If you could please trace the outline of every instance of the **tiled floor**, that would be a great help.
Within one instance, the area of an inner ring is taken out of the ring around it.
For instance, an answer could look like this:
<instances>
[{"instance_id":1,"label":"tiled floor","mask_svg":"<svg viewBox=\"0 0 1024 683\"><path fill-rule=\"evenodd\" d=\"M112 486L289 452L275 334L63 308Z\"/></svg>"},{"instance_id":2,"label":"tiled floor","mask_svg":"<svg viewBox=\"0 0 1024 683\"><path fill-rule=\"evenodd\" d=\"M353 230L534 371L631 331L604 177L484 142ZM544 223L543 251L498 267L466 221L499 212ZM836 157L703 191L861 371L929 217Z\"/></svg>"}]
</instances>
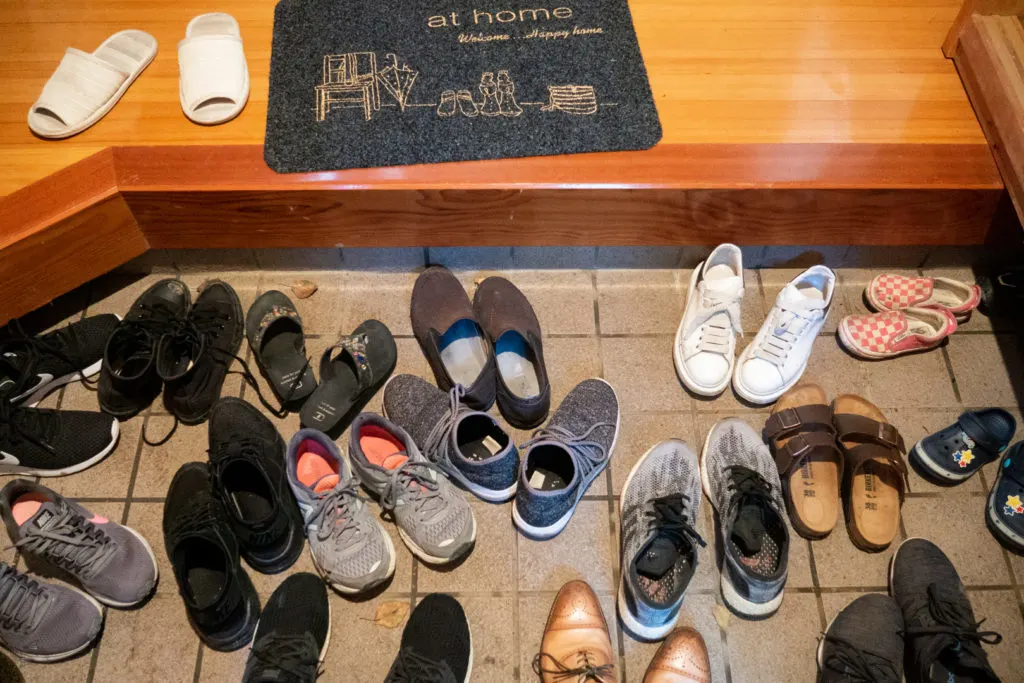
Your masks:
<instances>
[{"instance_id":1,"label":"tiled floor","mask_svg":"<svg viewBox=\"0 0 1024 683\"><path fill-rule=\"evenodd\" d=\"M683 306L690 271L670 268L685 259L642 250L481 250L430 251L430 257L451 263L469 289L489 269L549 267L553 270L510 270L509 275L531 298L544 327L547 360L556 402L580 379L601 374L617 388L623 408L621 440L606 474L591 489L564 533L543 544L520 537L511 524L509 506L473 502L480 533L474 554L454 570L437 572L414 560L394 535L399 557L395 578L380 597L358 603L332 595L333 634L323 681L381 682L397 648L401 632L374 625L373 616L380 601L415 601L428 591L457 594L467 610L475 640L474 680L489 683L535 680L530 668L554 593L565 581L582 576L595 588L605 607L625 681L639 681L657 646L634 641L616 625L614 598L618 569L618 496L631 465L654 442L677 436L697 446L716 419L737 414L760 430L766 411L745 406L730 391L715 401L691 397L678 384L671 361L672 338ZM106 462L82 474L47 482L99 512L137 527L152 543L160 559L162 576L157 595L139 611L108 610L105 632L98 647L83 657L60 665L19 665L26 681L156 681L167 683L238 681L246 653L218 654L202 647L188 626L161 543L162 500L171 477L181 462L205 459L206 427L182 427L168 444L156 449L140 444L143 427L156 436L171 425L160 405L124 425L120 446ZM711 651L715 682L813 681L817 638L833 615L861 592L885 590L888 553L866 554L855 549L841 525L828 539L812 543L794 536L786 598L779 613L763 623L743 621L722 610L713 552L705 552L679 621L702 631ZM858 392L880 404L910 442L950 422L964 407L1005 406L1019 416L1022 375L1017 333L977 316L942 350L881 363L861 362L845 354L828 331L820 336L805 378L820 382L829 393ZM214 274L236 285L245 306L262 290L282 286L299 277L315 280L321 288L312 298L297 302L310 334L309 349L315 356L339 334L371 316L385 321L398 336L399 371L429 376L428 368L410 334L408 299L425 250L398 250L385 254L345 250L344 255L256 253L227 272L201 257L166 255L162 266L194 286ZM916 478L904 509L902 536L925 536L937 542L952 557L967 584L979 618L1004 635L1003 644L988 648L1005 681L1024 681L1024 558L1008 555L985 530L982 514L992 466L967 484L944 490ZM136 295L160 275L130 276L111 275L67 297L78 313L125 312ZM750 339L780 286L803 264L781 253L777 268L750 271L742 316ZM860 291L871 271L860 267L842 269L837 312L861 310ZM96 408L94 394L77 384L48 399L49 406ZM283 579L252 574L264 601ZM252 391L235 375L226 382L225 393L252 399ZM711 508L703 505L703 534L713 538ZM295 415L277 422L286 436L298 427ZM652 262L663 269L616 269ZM566 269L566 262L583 259L585 269ZM295 569L311 569L307 554ZM294 272L296 266L329 270Z\"/></svg>"}]
</instances>

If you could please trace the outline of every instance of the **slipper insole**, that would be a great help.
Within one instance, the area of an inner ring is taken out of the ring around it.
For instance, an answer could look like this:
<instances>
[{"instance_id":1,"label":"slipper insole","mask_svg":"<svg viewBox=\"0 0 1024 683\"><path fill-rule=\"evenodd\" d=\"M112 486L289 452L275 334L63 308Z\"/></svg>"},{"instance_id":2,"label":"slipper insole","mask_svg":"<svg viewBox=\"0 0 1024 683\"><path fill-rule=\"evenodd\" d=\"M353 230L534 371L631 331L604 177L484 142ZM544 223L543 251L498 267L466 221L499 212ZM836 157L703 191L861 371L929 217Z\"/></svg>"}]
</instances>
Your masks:
<instances>
[{"instance_id":1,"label":"slipper insole","mask_svg":"<svg viewBox=\"0 0 1024 683\"><path fill-rule=\"evenodd\" d=\"M479 328L472 320L464 319L455 323L442 335L439 341L440 354L442 362L453 382L468 387L475 382L485 367L487 360L487 348Z\"/></svg>"},{"instance_id":2,"label":"slipper insole","mask_svg":"<svg viewBox=\"0 0 1024 683\"><path fill-rule=\"evenodd\" d=\"M265 477L255 468L245 463L237 462L227 467L222 477L223 487L228 493L232 504L241 518L250 522L260 522L269 518L273 513L273 494Z\"/></svg>"},{"instance_id":3,"label":"slipper insole","mask_svg":"<svg viewBox=\"0 0 1024 683\"><path fill-rule=\"evenodd\" d=\"M185 588L199 608L204 608L216 603L228 580L226 561L221 552L205 540L197 539L188 539L178 551L181 555L181 565L185 567Z\"/></svg>"},{"instance_id":4,"label":"slipper insole","mask_svg":"<svg viewBox=\"0 0 1024 683\"><path fill-rule=\"evenodd\" d=\"M544 491L565 489L573 479L575 472L575 468L571 459L562 447L549 445L536 447L530 452L526 475L531 488Z\"/></svg>"},{"instance_id":5,"label":"slipper insole","mask_svg":"<svg viewBox=\"0 0 1024 683\"><path fill-rule=\"evenodd\" d=\"M12 513L16 523L20 526L33 517L39 510L43 503L47 502L47 498L39 493L27 493L18 497L12 506Z\"/></svg>"},{"instance_id":6,"label":"slipper insole","mask_svg":"<svg viewBox=\"0 0 1024 683\"><path fill-rule=\"evenodd\" d=\"M348 412L358 397L359 391L359 382L349 354L341 354L330 362L335 376L327 380L322 380L313 397L312 405L319 411L331 417L340 416ZM328 422L326 416L323 421Z\"/></svg>"},{"instance_id":7,"label":"slipper insole","mask_svg":"<svg viewBox=\"0 0 1024 683\"><path fill-rule=\"evenodd\" d=\"M705 271L704 276L704 280L719 280L738 276L729 265L723 264L718 264L712 266Z\"/></svg>"},{"instance_id":8,"label":"slipper insole","mask_svg":"<svg viewBox=\"0 0 1024 683\"><path fill-rule=\"evenodd\" d=\"M495 345L496 357L498 369L506 385L512 393L521 398L530 398L540 394L540 383L533 355L524 339L518 332L510 331L501 335Z\"/></svg>"},{"instance_id":9,"label":"slipper insole","mask_svg":"<svg viewBox=\"0 0 1024 683\"><path fill-rule=\"evenodd\" d=\"M373 425L368 425L361 428L359 436L360 447L364 454L371 463L388 470L396 469L405 463L409 459L404 453L404 445L395 437L383 428Z\"/></svg>"},{"instance_id":10,"label":"slipper insole","mask_svg":"<svg viewBox=\"0 0 1024 683\"><path fill-rule=\"evenodd\" d=\"M300 329L295 325L279 322L271 326L264 338L260 356L264 367L277 386L285 392L292 389L292 383L307 366L306 358L302 355L301 350L303 342L303 336Z\"/></svg>"},{"instance_id":11,"label":"slipper insole","mask_svg":"<svg viewBox=\"0 0 1024 683\"><path fill-rule=\"evenodd\" d=\"M333 489L339 481L338 470L338 465L333 459L328 457L326 450L317 442L310 440L302 441L298 448L299 455L296 464L296 476L301 483L308 487L312 487L315 493L320 493Z\"/></svg>"},{"instance_id":12,"label":"slipper insole","mask_svg":"<svg viewBox=\"0 0 1024 683\"><path fill-rule=\"evenodd\" d=\"M461 421L457 429L457 441L461 454L468 459L478 461L486 460L501 452L508 446L509 440L507 435L485 414L467 416Z\"/></svg>"}]
</instances>

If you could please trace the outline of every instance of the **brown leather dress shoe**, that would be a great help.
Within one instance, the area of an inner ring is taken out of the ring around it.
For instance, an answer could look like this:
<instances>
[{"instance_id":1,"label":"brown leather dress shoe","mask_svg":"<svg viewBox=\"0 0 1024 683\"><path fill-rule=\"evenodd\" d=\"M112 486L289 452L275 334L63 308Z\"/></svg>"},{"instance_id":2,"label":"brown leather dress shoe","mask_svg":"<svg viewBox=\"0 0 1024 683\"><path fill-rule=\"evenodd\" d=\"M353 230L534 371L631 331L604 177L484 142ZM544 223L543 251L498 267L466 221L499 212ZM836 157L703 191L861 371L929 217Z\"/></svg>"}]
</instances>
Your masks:
<instances>
[{"instance_id":1,"label":"brown leather dress shoe","mask_svg":"<svg viewBox=\"0 0 1024 683\"><path fill-rule=\"evenodd\" d=\"M652 660L644 677L643 683L711 683L711 671L708 653L704 640L698 632L690 628L682 628L674 631L666 638Z\"/></svg>"},{"instance_id":2,"label":"brown leather dress shoe","mask_svg":"<svg viewBox=\"0 0 1024 683\"><path fill-rule=\"evenodd\" d=\"M613 652L606 620L597 597L587 583L577 580L566 584L561 588L554 601L546 625L540 652L534 659L533 668L543 683L555 683L570 679L598 683L614 683L618 680Z\"/></svg>"}]
</instances>

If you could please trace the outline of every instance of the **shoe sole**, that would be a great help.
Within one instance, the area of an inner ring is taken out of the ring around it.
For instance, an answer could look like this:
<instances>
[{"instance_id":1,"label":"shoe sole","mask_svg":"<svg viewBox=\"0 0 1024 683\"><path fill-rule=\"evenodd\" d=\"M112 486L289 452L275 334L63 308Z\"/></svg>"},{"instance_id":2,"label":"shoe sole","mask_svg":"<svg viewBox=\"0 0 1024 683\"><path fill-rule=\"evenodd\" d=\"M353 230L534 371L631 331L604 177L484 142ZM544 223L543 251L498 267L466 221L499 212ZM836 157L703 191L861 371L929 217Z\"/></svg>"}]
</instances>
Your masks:
<instances>
[{"instance_id":1,"label":"shoe sole","mask_svg":"<svg viewBox=\"0 0 1024 683\"><path fill-rule=\"evenodd\" d=\"M129 602L120 602L93 592L92 596L105 605L118 608L128 608L133 607L142 603L152 594L159 582L159 569L156 557L151 547L144 537L138 532L130 527L122 526L122 528L129 532L140 541L150 557L154 571L154 580L153 585L150 589L144 596L137 600Z\"/></svg>"},{"instance_id":2,"label":"shoe sole","mask_svg":"<svg viewBox=\"0 0 1024 683\"><path fill-rule=\"evenodd\" d=\"M57 389L67 384L93 376L100 372L102 365L101 359L81 370L73 372L51 380L33 390L26 395L15 398L11 401L27 407L34 408L48 395Z\"/></svg>"},{"instance_id":3,"label":"shoe sole","mask_svg":"<svg viewBox=\"0 0 1024 683\"><path fill-rule=\"evenodd\" d=\"M472 527L472 531L470 539L466 543L457 553L450 557L442 557L430 555L422 547L415 543L402 527L398 527L398 532L400 537L409 550L421 560L426 563L434 565L444 565L457 561L469 551L474 545L477 533L477 523L474 515L471 517Z\"/></svg>"},{"instance_id":4,"label":"shoe sole","mask_svg":"<svg viewBox=\"0 0 1024 683\"><path fill-rule=\"evenodd\" d=\"M190 624L203 643L212 649L221 652L230 652L240 649L252 641L255 634L259 616L259 597L255 590L247 573L243 570L238 574L247 585L242 588L246 601L246 613L241 626L236 633L223 637L212 637L202 632L196 625L190 612L186 610ZM257 614L256 619L252 619L253 612Z\"/></svg>"},{"instance_id":5,"label":"shoe sole","mask_svg":"<svg viewBox=\"0 0 1024 683\"><path fill-rule=\"evenodd\" d=\"M899 309L888 309L883 307L874 297L870 288L866 287L863 294L864 300L868 308L877 313L886 312L893 310L901 310ZM963 313L954 313L950 312L956 319L959 324L964 324L970 320L975 309ZM948 310L950 309L934 308L931 310Z\"/></svg>"},{"instance_id":6,"label":"shoe sole","mask_svg":"<svg viewBox=\"0 0 1024 683\"><path fill-rule=\"evenodd\" d=\"M277 574L293 566L301 555L301 551L305 543L305 537L301 530L301 524L298 530L293 524L289 530L289 540L284 544L284 549L278 556L261 561L247 555L243 555L243 559L253 570L266 575Z\"/></svg>"},{"instance_id":7,"label":"shoe sole","mask_svg":"<svg viewBox=\"0 0 1024 683\"><path fill-rule=\"evenodd\" d=\"M107 446L97 454L82 462L72 466L56 470L47 470L15 465L0 464L0 476L9 474L25 476L55 477L68 475L80 472L102 461L115 449L119 439L120 430L119 423L116 419L112 421L111 434L111 440Z\"/></svg>"},{"instance_id":8,"label":"shoe sole","mask_svg":"<svg viewBox=\"0 0 1024 683\"><path fill-rule=\"evenodd\" d=\"M919 441L915 445L911 451L910 456L911 460L925 470L936 477L946 481L957 482L962 482L973 476L974 472L963 475L955 474L941 468L929 457Z\"/></svg>"},{"instance_id":9,"label":"shoe sole","mask_svg":"<svg viewBox=\"0 0 1024 683\"><path fill-rule=\"evenodd\" d=\"M932 345L909 349L896 352L877 353L858 348L853 341L849 337L841 323L838 328L838 334L844 348L854 355L863 359L874 360L881 360L899 357L916 353L921 353L933 350L939 347L951 335L948 335Z\"/></svg>"},{"instance_id":10,"label":"shoe sole","mask_svg":"<svg viewBox=\"0 0 1024 683\"><path fill-rule=\"evenodd\" d=\"M685 319L686 309L684 308L683 316L680 321L675 337L673 355L676 372L680 380L688 390L696 394L706 397L716 397L725 391L728 387L735 369L735 351L728 359L729 367L724 379L720 384L713 387L705 387L695 383L688 375L685 368L685 362L680 353L682 338L684 330L683 323ZM695 268L690 281L688 292L692 292L704 263L703 262Z\"/></svg>"},{"instance_id":11,"label":"shoe sole","mask_svg":"<svg viewBox=\"0 0 1024 683\"><path fill-rule=\"evenodd\" d=\"M606 384L612 391L615 397L618 410L613 441L608 451L608 455L599 469L595 472L587 485L581 487L571 508L553 524L545 527L536 527L525 522L521 517L516 506L512 505L512 517L517 528L529 537L535 540L544 540L549 539L557 535L567 526L584 494L607 466L613 455L620 431L621 419L621 406L614 388L605 380L601 378L593 378Z\"/></svg>"},{"instance_id":12,"label":"shoe sole","mask_svg":"<svg viewBox=\"0 0 1024 683\"><path fill-rule=\"evenodd\" d=\"M309 551L313 564L321 578L333 589L345 595L353 595L370 592L382 585L392 578L395 572L397 559L395 549L389 534L383 531L383 536L388 553L389 561L387 573L379 580L361 587L350 587L331 579L327 573L319 564L310 546Z\"/></svg>"},{"instance_id":13,"label":"shoe sole","mask_svg":"<svg viewBox=\"0 0 1024 683\"><path fill-rule=\"evenodd\" d=\"M11 653L15 654L19 658L28 661L38 663L51 663L60 661L71 658L83 652L91 647L100 637L103 631L103 609L101 604L91 596L83 591L71 586L65 586L70 590L77 592L89 601L95 608L100 615L101 621L101 627L91 639L83 644L73 649L60 653L45 655L41 655L37 653L29 653L10 648L5 645Z\"/></svg>"},{"instance_id":14,"label":"shoe sole","mask_svg":"<svg viewBox=\"0 0 1024 683\"><path fill-rule=\"evenodd\" d=\"M454 483L486 502L493 503L501 503L506 502L515 496L518 486L518 481L511 486L503 490L489 489L469 481L454 465L450 470L445 467L444 471ZM382 397L386 394L388 384L396 377L393 373L380 389ZM385 418L392 422L385 405L382 399L382 413Z\"/></svg>"},{"instance_id":15,"label":"shoe sole","mask_svg":"<svg viewBox=\"0 0 1024 683\"><path fill-rule=\"evenodd\" d=\"M767 405L776 401L799 382L806 370L810 357L809 355L800 368L800 369L790 381L778 390L770 394L761 396L751 392L742 385L742 381L739 378L739 372L734 372L732 378L732 385L735 392L743 399L750 403L758 405ZM748 360L745 350L735 365L736 368L742 367L743 363Z\"/></svg>"}]
</instances>

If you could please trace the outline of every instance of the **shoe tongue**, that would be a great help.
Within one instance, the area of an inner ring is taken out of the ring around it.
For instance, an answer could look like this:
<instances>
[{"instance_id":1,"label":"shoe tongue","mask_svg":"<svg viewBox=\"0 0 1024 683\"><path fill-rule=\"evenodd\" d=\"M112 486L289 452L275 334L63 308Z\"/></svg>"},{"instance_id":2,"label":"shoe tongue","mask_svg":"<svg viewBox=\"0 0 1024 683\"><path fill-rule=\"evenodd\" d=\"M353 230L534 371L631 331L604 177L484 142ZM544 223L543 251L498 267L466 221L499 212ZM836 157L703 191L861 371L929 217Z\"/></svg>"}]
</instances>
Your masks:
<instances>
[{"instance_id":1,"label":"shoe tongue","mask_svg":"<svg viewBox=\"0 0 1024 683\"><path fill-rule=\"evenodd\" d=\"M636 568L638 573L648 578L657 580L661 578L673 567L680 556L679 550L671 539L661 537L656 537L644 548L636 562Z\"/></svg>"},{"instance_id":2,"label":"shoe tongue","mask_svg":"<svg viewBox=\"0 0 1024 683\"><path fill-rule=\"evenodd\" d=\"M32 516L19 526L19 529L43 529L53 518L59 514L59 508L54 502L43 502ZM24 505L31 505L33 502L25 502Z\"/></svg>"},{"instance_id":3,"label":"shoe tongue","mask_svg":"<svg viewBox=\"0 0 1024 683\"><path fill-rule=\"evenodd\" d=\"M778 296L777 303L783 305L790 310L803 311L809 311L824 308L825 303L823 299L810 298L802 293L797 287L792 284L788 284L783 289Z\"/></svg>"},{"instance_id":4,"label":"shoe tongue","mask_svg":"<svg viewBox=\"0 0 1024 683\"><path fill-rule=\"evenodd\" d=\"M326 475L317 481L314 485L313 491L316 493L324 493L334 489L338 484L341 478L337 475L333 474L331 475Z\"/></svg>"},{"instance_id":5,"label":"shoe tongue","mask_svg":"<svg viewBox=\"0 0 1024 683\"><path fill-rule=\"evenodd\" d=\"M706 291L721 294L730 294L737 293L743 284L742 278L737 276L722 278L711 280L704 280L703 283Z\"/></svg>"},{"instance_id":6,"label":"shoe tongue","mask_svg":"<svg viewBox=\"0 0 1024 683\"><path fill-rule=\"evenodd\" d=\"M733 526L730 536L731 540L747 555L759 553L762 547L762 540L766 532L764 511L759 504L749 502L742 506Z\"/></svg>"},{"instance_id":7,"label":"shoe tongue","mask_svg":"<svg viewBox=\"0 0 1024 683\"><path fill-rule=\"evenodd\" d=\"M394 470L405 464L409 459L405 451L401 451L396 453L389 455L383 460L382 465L386 470Z\"/></svg>"}]
</instances>

